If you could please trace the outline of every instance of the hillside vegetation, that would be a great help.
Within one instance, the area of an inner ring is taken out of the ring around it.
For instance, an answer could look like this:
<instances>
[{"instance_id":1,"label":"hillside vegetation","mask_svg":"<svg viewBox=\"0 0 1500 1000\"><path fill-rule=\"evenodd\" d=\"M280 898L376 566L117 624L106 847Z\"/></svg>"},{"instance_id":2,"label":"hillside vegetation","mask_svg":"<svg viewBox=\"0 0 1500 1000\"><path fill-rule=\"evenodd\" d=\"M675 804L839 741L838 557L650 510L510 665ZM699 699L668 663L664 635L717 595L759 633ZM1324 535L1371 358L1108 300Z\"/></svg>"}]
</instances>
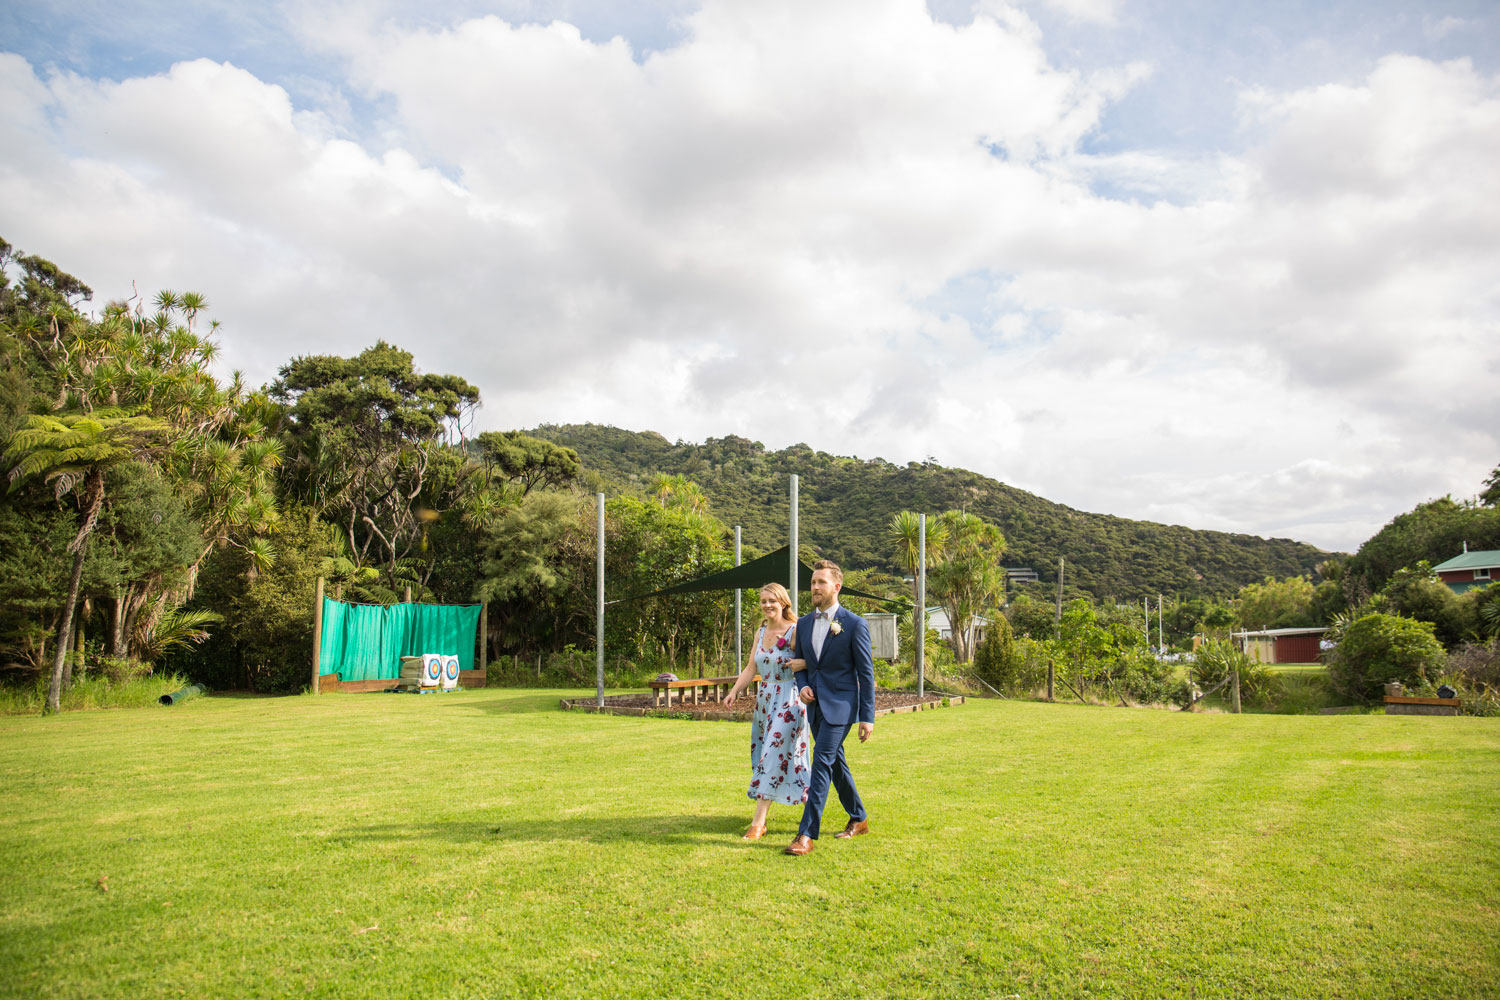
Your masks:
<instances>
[{"instance_id":1,"label":"hillside vegetation","mask_svg":"<svg viewBox=\"0 0 1500 1000\"><path fill-rule=\"evenodd\" d=\"M1232 594L1246 583L1309 573L1330 554L1306 543L1147 522L1075 510L971 471L927 463L892 464L883 460L835 456L799 444L771 452L760 443L732 435L699 443L671 442L659 434L591 424L543 425L526 433L575 449L584 467L598 475L601 486L647 486L654 473L683 474L702 487L722 521L743 526L746 544L765 551L785 543L788 474L800 475L800 539L802 544L847 566L898 571L894 546L885 536L891 515L905 508L933 513L960 507L1001 527L1007 540L1006 565L1034 567L1045 582L1055 584L1059 556L1067 560L1066 582L1095 597L1125 600L1158 593L1186 597Z\"/></svg>"}]
</instances>

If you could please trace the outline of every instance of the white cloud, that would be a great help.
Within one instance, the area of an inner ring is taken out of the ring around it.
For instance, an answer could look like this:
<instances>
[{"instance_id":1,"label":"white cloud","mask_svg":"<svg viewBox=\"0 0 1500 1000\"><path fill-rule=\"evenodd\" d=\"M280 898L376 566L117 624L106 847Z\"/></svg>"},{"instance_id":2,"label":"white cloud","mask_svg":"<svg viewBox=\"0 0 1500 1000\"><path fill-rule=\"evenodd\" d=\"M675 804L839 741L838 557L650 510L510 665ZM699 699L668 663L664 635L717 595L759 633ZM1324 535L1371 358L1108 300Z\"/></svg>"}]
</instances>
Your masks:
<instances>
[{"instance_id":1,"label":"white cloud","mask_svg":"<svg viewBox=\"0 0 1500 1000\"><path fill-rule=\"evenodd\" d=\"M1496 296L1500 85L1466 65L1392 56L1360 83L1244 95L1253 149L1186 159L1146 148L1090 157L1079 150L1102 113L1149 72L1143 63L1085 77L1048 62L1036 26L1010 6L989 6L963 27L932 22L920 2L707 4L684 20L682 43L644 56L620 39L592 41L567 23L512 25L491 16L440 28L402 28L351 9L299 22L334 65L348 65L347 98L388 109L362 145L344 138L343 121L297 107L286 91L232 65L199 60L117 83L36 73L16 56L0 56L1 175L9 240L81 274L102 292L187 286L206 293L226 326L226 357L261 380L296 352L353 352L381 337L414 350L424 369L464 373L485 392L487 427L588 419L692 438L729 433L902 462L933 454L1081 508L1352 546L1390 516L1435 493L1472 493L1500 453Z\"/></svg>"}]
</instances>

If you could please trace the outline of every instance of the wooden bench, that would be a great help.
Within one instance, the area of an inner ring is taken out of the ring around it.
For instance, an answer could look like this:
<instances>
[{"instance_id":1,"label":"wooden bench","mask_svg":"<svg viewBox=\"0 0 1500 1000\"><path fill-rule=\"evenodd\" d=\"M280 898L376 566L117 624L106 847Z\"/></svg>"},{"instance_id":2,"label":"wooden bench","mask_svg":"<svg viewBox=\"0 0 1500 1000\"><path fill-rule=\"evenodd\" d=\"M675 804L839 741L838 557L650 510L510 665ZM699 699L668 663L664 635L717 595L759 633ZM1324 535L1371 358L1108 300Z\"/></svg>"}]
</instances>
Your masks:
<instances>
[{"instance_id":1,"label":"wooden bench","mask_svg":"<svg viewBox=\"0 0 1500 1000\"><path fill-rule=\"evenodd\" d=\"M720 701L737 680L738 675L723 677L681 679L673 681L653 680L647 683L652 695L653 707L660 708L665 700L665 707L671 708L673 691L678 692L677 700L680 705L685 702L688 692L691 691L692 703L699 704L701 694L706 691L711 692L711 701ZM758 673L752 680L751 692L760 680Z\"/></svg>"}]
</instances>

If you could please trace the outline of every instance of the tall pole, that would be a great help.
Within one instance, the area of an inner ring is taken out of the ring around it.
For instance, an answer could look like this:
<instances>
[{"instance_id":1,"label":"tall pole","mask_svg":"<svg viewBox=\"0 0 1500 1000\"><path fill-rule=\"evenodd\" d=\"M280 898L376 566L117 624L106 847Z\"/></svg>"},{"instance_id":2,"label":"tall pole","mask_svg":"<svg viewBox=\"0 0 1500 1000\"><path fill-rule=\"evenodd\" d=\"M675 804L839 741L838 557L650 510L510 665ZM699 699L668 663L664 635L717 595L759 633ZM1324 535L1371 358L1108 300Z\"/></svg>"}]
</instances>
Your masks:
<instances>
[{"instance_id":1,"label":"tall pole","mask_svg":"<svg viewBox=\"0 0 1500 1000\"><path fill-rule=\"evenodd\" d=\"M487 672L488 656L488 603L482 601L480 617L480 633L479 670Z\"/></svg>"},{"instance_id":2,"label":"tall pole","mask_svg":"<svg viewBox=\"0 0 1500 1000\"><path fill-rule=\"evenodd\" d=\"M794 473L790 477L790 515L789 570L790 582L788 587L794 617L798 615L798 589L799 565L798 550L799 546L798 533L799 477Z\"/></svg>"},{"instance_id":3,"label":"tall pole","mask_svg":"<svg viewBox=\"0 0 1500 1000\"><path fill-rule=\"evenodd\" d=\"M1055 640L1060 638L1060 626L1065 565L1064 559L1060 556L1055 616ZM1049 702L1054 701L1055 666L1050 655L1048 661L1046 697Z\"/></svg>"},{"instance_id":4,"label":"tall pole","mask_svg":"<svg viewBox=\"0 0 1500 1000\"><path fill-rule=\"evenodd\" d=\"M596 705L601 709L604 705L604 620L605 596L605 494L600 492L596 494L597 506L597 542L596 546L597 562L596 639L596 672L597 684Z\"/></svg>"},{"instance_id":5,"label":"tall pole","mask_svg":"<svg viewBox=\"0 0 1500 1000\"><path fill-rule=\"evenodd\" d=\"M926 580L926 513L919 515L919 547L917 599L915 611L916 663L918 686L918 699L924 698L925 693L925 621L926 615L925 602Z\"/></svg>"},{"instance_id":6,"label":"tall pole","mask_svg":"<svg viewBox=\"0 0 1500 1000\"><path fill-rule=\"evenodd\" d=\"M1165 653L1163 634L1163 623L1164 607L1161 593L1158 596L1158 642L1157 644L1159 653Z\"/></svg>"},{"instance_id":7,"label":"tall pole","mask_svg":"<svg viewBox=\"0 0 1500 1000\"><path fill-rule=\"evenodd\" d=\"M315 599L311 682L310 689L313 694L318 694L320 689L319 681L325 582L320 575L317 579Z\"/></svg>"},{"instance_id":8,"label":"tall pole","mask_svg":"<svg viewBox=\"0 0 1500 1000\"><path fill-rule=\"evenodd\" d=\"M742 669L744 661L742 645L742 591L739 587L735 589L735 641L736 653L735 668L736 672ZM736 525L734 531L735 538L734 547L735 566L739 567L741 563L741 553L742 531L741 526Z\"/></svg>"}]
</instances>

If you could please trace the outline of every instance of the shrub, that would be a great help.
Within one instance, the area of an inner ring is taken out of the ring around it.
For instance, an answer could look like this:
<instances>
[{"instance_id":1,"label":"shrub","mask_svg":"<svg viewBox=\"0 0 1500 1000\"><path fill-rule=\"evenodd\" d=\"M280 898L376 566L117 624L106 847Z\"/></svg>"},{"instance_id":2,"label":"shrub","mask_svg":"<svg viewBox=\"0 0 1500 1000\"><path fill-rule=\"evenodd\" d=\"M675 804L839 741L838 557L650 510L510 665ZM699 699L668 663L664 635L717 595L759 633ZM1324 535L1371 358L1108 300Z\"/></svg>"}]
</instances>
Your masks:
<instances>
[{"instance_id":1,"label":"shrub","mask_svg":"<svg viewBox=\"0 0 1500 1000\"><path fill-rule=\"evenodd\" d=\"M1232 671L1238 670L1240 678L1241 700L1261 707L1271 707L1282 692L1283 686L1280 676L1270 670L1268 666L1226 640L1213 640L1201 647L1194 660L1191 670L1191 678L1206 691L1218 684ZM1219 696L1229 700L1229 688L1226 684Z\"/></svg>"},{"instance_id":2,"label":"shrub","mask_svg":"<svg viewBox=\"0 0 1500 1000\"><path fill-rule=\"evenodd\" d=\"M1439 681L1451 684L1459 693L1462 711L1467 715L1500 716L1500 636L1483 643L1466 643L1448 655L1446 667Z\"/></svg>"},{"instance_id":3,"label":"shrub","mask_svg":"<svg viewBox=\"0 0 1500 1000\"><path fill-rule=\"evenodd\" d=\"M1442 646L1435 637L1433 623L1416 621L1397 616L1375 613L1366 615L1351 623L1343 633L1342 640L1328 657L1330 679L1342 693L1357 700L1372 701L1382 696L1384 684L1395 681L1412 688L1420 687L1445 666L1445 654Z\"/></svg>"},{"instance_id":4,"label":"shrub","mask_svg":"<svg viewBox=\"0 0 1500 1000\"><path fill-rule=\"evenodd\" d=\"M1016 638L1010 623L1002 616L996 616L983 640L976 648L972 665L974 674L1001 694L1012 696L1028 696L1045 684L1047 661L1045 649L1041 643L1025 637Z\"/></svg>"}]
</instances>

